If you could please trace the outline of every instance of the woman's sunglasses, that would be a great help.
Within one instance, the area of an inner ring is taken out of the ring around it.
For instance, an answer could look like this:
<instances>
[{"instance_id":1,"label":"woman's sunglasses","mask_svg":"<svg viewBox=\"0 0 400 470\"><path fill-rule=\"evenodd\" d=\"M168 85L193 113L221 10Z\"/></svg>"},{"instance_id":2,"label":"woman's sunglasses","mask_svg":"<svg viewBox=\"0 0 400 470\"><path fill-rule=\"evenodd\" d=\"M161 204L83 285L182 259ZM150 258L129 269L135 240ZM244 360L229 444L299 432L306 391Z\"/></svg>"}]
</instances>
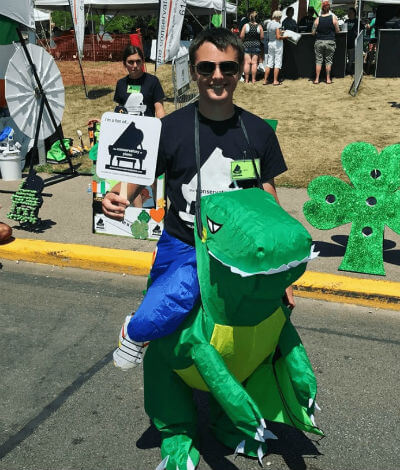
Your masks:
<instances>
[{"instance_id":1,"label":"woman's sunglasses","mask_svg":"<svg viewBox=\"0 0 400 470\"><path fill-rule=\"evenodd\" d=\"M202 61L193 66L198 74L205 76L209 76L213 74L218 64L220 72L224 75L232 76L237 74L239 71L239 64L234 61L225 61L218 63L213 62L209 61Z\"/></svg>"}]
</instances>

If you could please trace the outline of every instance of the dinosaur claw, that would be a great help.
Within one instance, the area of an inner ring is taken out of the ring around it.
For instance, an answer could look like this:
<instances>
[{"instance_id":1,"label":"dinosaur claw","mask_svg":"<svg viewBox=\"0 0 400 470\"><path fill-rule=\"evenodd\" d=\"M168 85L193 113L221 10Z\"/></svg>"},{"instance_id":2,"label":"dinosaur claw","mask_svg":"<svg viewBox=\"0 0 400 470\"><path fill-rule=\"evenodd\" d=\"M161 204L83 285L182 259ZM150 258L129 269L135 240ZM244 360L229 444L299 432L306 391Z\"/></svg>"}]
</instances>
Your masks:
<instances>
[{"instance_id":1,"label":"dinosaur claw","mask_svg":"<svg viewBox=\"0 0 400 470\"><path fill-rule=\"evenodd\" d=\"M264 456L265 455L261 444L260 444L257 451L258 460L261 466L262 467L263 467L262 460Z\"/></svg>"},{"instance_id":2,"label":"dinosaur claw","mask_svg":"<svg viewBox=\"0 0 400 470\"><path fill-rule=\"evenodd\" d=\"M196 467L195 466L190 456L188 456L187 463L187 470L195 470Z\"/></svg>"},{"instance_id":3,"label":"dinosaur claw","mask_svg":"<svg viewBox=\"0 0 400 470\"><path fill-rule=\"evenodd\" d=\"M240 442L236 448L234 453L234 457L235 459L238 454L244 454L245 444L245 440L244 440Z\"/></svg>"},{"instance_id":4,"label":"dinosaur claw","mask_svg":"<svg viewBox=\"0 0 400 470\"><path fill-rule=\"evenodd\" d=\"M167 466L168 462L170 456L168 454L160 463L156 468L155 470L165 470Z\"/></svg>"}]
</instances>

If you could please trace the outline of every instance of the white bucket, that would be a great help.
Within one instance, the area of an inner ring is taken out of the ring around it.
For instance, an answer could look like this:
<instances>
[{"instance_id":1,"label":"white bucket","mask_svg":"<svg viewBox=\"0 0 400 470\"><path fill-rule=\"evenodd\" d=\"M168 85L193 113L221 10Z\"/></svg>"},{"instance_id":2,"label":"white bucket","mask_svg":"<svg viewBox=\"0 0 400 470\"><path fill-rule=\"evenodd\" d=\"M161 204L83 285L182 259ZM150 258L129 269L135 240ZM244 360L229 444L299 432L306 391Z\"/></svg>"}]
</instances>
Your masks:
<instances>
[{"instance_id":1,"label":"white bucket","mask_svg":"<svg viewBox=\"0 0 400 470\"><path fill-rule=\"evenodd\" d=\"M5 153L0 154L0 170L2 177L3 181L9 181L18 180L22 178L21 164L21 156L20 152L16 153L9 153L3 152Z\"/></svg>"}]
</instances>

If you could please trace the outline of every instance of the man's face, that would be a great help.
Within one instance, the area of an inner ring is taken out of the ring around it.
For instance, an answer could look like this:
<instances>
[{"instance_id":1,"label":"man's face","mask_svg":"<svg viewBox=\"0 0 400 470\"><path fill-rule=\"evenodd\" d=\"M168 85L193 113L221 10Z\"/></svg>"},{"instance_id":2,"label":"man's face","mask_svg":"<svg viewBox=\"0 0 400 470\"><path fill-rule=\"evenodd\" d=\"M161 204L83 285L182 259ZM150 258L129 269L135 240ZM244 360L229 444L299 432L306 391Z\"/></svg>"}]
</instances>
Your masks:
<instances>
[{"instance_id":1,"label":"man's face","mask_svg":"<svg viewBox=\"0 0 400 470\"><path fill-rule=\"evenodd\" d=\"M218 65L213 72L208 76L200 75L193 66L191 70L192 79L197 82L200 99L203 104L214 104L219 103L221 104L232 103L233 99L233 93L242 72L242 69L234 75L223 74ZM196 52L194 66L203 61L218 63L227 61L238 62L237 53L233 47L229 46L223 51L219 50L215 45L209 42L204 42Z\"/></svg>"}]
</instances>

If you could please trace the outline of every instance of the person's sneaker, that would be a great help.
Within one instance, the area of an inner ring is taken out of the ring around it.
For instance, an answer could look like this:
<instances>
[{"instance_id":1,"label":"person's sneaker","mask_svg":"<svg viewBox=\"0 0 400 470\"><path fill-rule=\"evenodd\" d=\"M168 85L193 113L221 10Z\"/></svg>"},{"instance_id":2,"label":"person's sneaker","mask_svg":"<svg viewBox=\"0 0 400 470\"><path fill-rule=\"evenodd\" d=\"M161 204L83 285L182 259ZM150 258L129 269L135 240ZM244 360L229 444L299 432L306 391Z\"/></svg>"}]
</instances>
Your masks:
<instances>
[{"instance_id":1,"label":"person's sneaker","mask_svg":"<svg viewBox=\"0 0 400 470\"><path fill-rule=\"evenodd\" d=\"M138 342L131 339L128 334L127 329L129 323L133 315L128 315L125 320L120 332L119 339L119 344L118 348L114 351L113 355L114 365L119 368L123 370L127 370L131 368L136 366L142 362L144 353L144 349L149 343Z\"/></svg>"}]
</instances>

